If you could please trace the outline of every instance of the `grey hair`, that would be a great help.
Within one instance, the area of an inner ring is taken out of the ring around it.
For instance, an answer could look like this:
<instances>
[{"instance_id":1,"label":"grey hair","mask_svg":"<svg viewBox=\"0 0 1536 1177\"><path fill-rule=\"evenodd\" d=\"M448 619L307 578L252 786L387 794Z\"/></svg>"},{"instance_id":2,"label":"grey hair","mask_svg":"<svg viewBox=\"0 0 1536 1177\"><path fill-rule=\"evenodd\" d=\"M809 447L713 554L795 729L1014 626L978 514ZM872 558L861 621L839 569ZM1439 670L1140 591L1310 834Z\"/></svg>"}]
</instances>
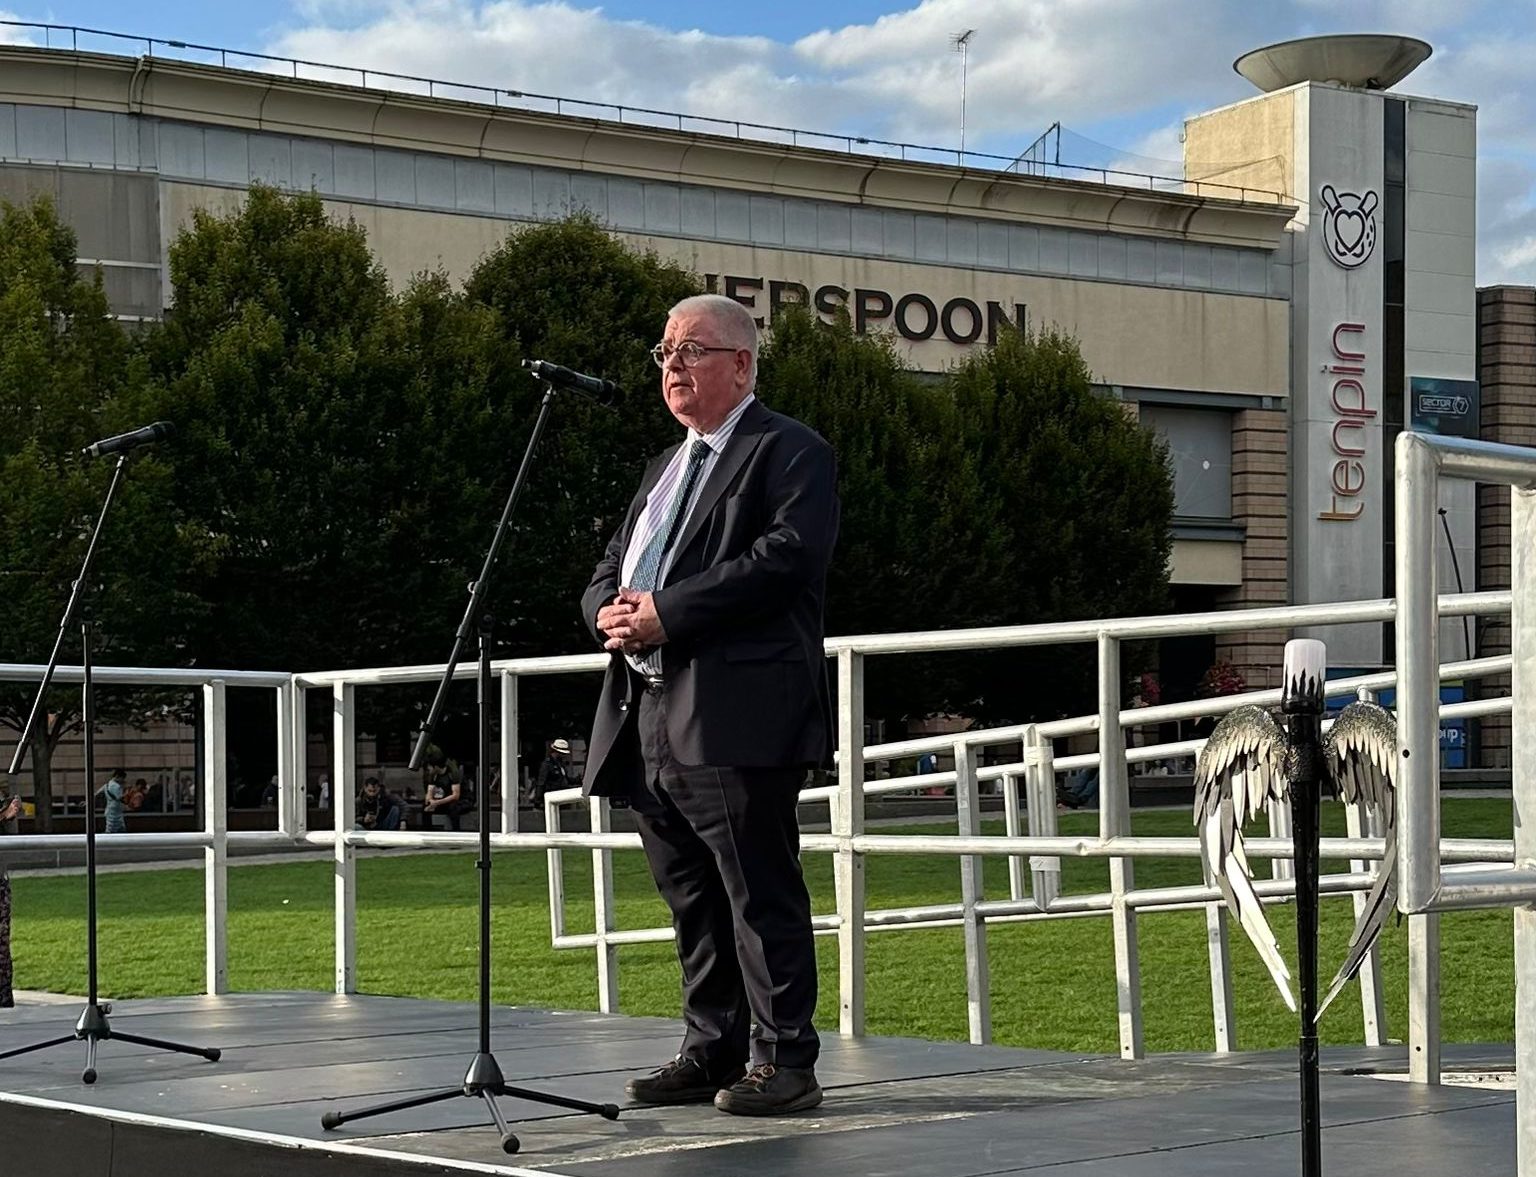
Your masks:
<instances>
[{"instance_id":1,"label":"grey hair","mask_svg":"<svg viewBox=\"0 0 1536 1177\"><path fill-rule=\"evenodd\" d=\"M722 331L724 336L722 343L750 351L749 381L749 391L756 389L759 335L756 323L750 311L737 300L723 295L708 293L688 297L675 304L669 312L669 319L681 314L700 314L708 316Z\"/></svg>"}]
</instances>

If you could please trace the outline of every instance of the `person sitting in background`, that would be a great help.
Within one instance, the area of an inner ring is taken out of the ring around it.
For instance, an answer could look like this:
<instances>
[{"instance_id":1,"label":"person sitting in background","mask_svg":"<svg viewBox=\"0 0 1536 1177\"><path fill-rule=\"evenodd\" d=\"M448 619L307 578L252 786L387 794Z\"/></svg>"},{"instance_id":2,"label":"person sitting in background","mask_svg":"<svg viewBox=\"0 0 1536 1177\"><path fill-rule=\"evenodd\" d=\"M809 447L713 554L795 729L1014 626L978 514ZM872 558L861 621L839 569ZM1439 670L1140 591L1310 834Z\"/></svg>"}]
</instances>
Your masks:
<instances>
[{"instance_id":1,"label":"person sitting in background","mask_svg":"<svg viewBox=\"0 0 1536 1177\"><path fill-rule=\"evenodd\" d=\"M1077 809L1092 806L1097 803L1099 788L1099 769L1095 766L1083 769L1071 775L1069 780L1057 783L1057 806L1072 809Z\"/></svg>"},{"instance_id":2,"label":"person sitting in background","mask_svg":"<svg viewBox=\"0 0 1536 1177\"><path fill-rule=\"evenodd\" d=\"M434 815L441 813L446 817L449 827L456 831L460 829L460 816L464 810L463 777L456 763L446 757L442 751L434 746L428 752L426 760L422 814L422 829L432 828Z\"/></svg>"},{"instance_id":3,"label":"person sitting in background","mask_svg":"<svg viewBox=\"0 0 1536 1177\"><path fill-rule=\"evenodd\" d=\"M541 764L533 785L531 799L535 807L542 806L546 793L564 789L578 783L571 779L570 759L571 753L569 742L563 738L558 738L551 743L549 753Z\"/></svg>"},{"instance_id":4,"label":"person sitting in background","mask_svg":"<svg viewBox=\"0 0 1536 1177\"><path fill-rule=\"evenodd\" d=\"M369 775L365 780L363 788L357 800L356 828L367 830L397 830L401 828L403 808L399 799L384 789L378 777Z\"/></svg>"}]
</instances>

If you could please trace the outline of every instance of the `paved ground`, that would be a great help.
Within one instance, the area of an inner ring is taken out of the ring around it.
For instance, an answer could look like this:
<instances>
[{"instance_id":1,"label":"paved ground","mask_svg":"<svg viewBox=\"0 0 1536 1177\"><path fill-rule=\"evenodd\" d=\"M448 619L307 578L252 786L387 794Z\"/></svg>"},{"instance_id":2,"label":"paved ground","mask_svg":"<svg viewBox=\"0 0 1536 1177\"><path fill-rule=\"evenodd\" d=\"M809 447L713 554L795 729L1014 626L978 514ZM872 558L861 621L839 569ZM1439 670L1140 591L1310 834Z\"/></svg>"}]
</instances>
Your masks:
<instances>
[{"instance_id":1,"label":"paved ground","mask_svg":"<svg viewBox=\"0 0 1536 1177\"><path fill-rule=\"evenodd\" d=\"M625 1109L618 1123L518 1098L501 1101L524 1148L512 1170L481 1102L455 1091L476 1048L476 1007L431 1001L289 993L125 1001L112 1012L114 1029L223 1049L218 1063L119 1042L102 1044L97 1085L80 1084L81 1045L74 1042L0 1062L0 1121L7 1177L183 1171L318 1177L405 1173L405 1157L428 1162L432 1172L516 1172L575 1177L764 1177L805 1173L873 1177L999 1177L1050 1172L1050 1177L1163 1177L1198 1174L1288 1177L1298 1171L1295 1053L1181 1054L1128 1063L1112 1057L898 1039L827 1040L818 1072L828 1095L821 1109L789 1119L740 1120L706 1107ZM1514 1092L1381 1081L1406 1070L1405 1051L1393 1047L1324 1051L1324 1154L1327 1170L1359 1177L1429 1173L1503 1177L1514 1171ZM492 1012L492 1047L511 1084L588 1101L621 1101L624 1078L657 1065L674 1050L681 1028L669 1020L501 1007ZM0 1052L69 1029L56 1010L33 1006L0 1014ZM453 1093L442 1102L322 1130L323 1111L351 1111L444 1088ZM1510 1070L1510 1049L1449 1047L1447 1067L1496 1074Z\"/></svg>"}]
</instances>

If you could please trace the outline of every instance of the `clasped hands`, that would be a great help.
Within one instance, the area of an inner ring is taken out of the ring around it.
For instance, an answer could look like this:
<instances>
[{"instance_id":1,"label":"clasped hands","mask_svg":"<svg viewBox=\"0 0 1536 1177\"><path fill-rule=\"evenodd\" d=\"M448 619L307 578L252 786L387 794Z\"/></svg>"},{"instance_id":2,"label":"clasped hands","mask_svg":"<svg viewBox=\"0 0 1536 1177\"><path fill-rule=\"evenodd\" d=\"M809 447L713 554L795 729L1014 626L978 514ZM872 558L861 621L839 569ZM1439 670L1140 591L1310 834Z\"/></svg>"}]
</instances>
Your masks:
<instances>
[{"instance_id":1,"label":"clasped hands","mask_svg":"<svg viewBox=\"0 0 1536 1177\"><path fill-rule=\"evenodd\" d=\"M631 654L636 654L647 648L661 645L667 640L666 633L656 612L652 593L622 588L611 603L599 609L596 619L597 627L606 637L604 649Z\"/></svg>"}]
</instances>

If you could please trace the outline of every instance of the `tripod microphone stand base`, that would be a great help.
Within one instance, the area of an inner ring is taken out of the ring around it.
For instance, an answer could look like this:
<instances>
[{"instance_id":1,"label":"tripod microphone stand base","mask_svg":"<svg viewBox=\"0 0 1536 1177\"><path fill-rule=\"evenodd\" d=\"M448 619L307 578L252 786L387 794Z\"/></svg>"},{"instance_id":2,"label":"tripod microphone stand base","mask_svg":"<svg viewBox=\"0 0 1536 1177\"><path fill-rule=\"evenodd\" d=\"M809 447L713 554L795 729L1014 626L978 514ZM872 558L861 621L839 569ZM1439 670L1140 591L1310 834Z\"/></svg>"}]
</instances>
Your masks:
<instances>
[{"instance_id":1,"label":"tripod microphone stand base","mask_svg":"<svg viewBox=\"0 0 1536 1177\"><path fill-rule=\"evenodd\" d=\"M327 1112L322 1117L322 1127L329 1130L353 1120L410 1109L459 1097L482 1099L488 1107L501 1139L501 1148L509 1155L518 1153L520 1146L518 1138L510 1129L496 1101L497 1096L529 1099L582 1112L595 1113L610 1121L619 1119L619 1108L612 1103L602 1105L509 1085L505 1081L494 1055L483 1051L475 1055L460 1087L442 1090L351 1112Z\"/></svg>"},{"instance_id":2,"label":"tripod microphone stand base","mask_svg":"<svg viewBox=\"0 0 1536 1177\"><path fill-rule=\"evenodd\" d=\"M86 1064L81 1077L85 1084L93 1084L97 1078L96 1062L97 1048L99 1042L113 1039L161 1050L198 1056L215 1063L222 1057L220 1049L199 1047L112 1030L107 1016L111 1010L110 1003L92 1002L86 1006L77 1023L74 1034L36 1043L0 1054L0 1060L11 1058L83 1039L86 1045Z\"/></svg>"}]
</instances>

